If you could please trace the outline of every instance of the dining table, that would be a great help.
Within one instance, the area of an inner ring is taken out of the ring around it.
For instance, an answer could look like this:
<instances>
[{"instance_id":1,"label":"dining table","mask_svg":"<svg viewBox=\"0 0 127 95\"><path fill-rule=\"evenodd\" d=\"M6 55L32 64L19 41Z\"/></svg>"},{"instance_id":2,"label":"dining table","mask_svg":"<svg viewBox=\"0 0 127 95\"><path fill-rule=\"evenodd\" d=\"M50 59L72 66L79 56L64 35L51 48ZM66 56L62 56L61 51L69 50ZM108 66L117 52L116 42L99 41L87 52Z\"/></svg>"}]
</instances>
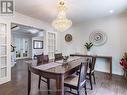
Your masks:
<instances>
[{"instance_id":1,"label":"dining table","mask_svg":"<svg viewBox=\"0 0 127 95\"><path fill-rule=\"evenodd\" d=\"M78 70L79 70L79 69L81 62L86 62L86 58L84 57L70 56L67 61L61 60L55 61L44 64L38 66L36 65L37 61L38 60L29 60L25 61L28 65L29 63L28 68L28 95L30 95L31 85L31 73L33 73L41 76L47 78L56 80L55 83L56 81L55 85L56 83L56 94L54 95L64 95L64 79L70 75L74 73ZM34 72L31 72L32 71Z\"/></svg>"}]
</instances>

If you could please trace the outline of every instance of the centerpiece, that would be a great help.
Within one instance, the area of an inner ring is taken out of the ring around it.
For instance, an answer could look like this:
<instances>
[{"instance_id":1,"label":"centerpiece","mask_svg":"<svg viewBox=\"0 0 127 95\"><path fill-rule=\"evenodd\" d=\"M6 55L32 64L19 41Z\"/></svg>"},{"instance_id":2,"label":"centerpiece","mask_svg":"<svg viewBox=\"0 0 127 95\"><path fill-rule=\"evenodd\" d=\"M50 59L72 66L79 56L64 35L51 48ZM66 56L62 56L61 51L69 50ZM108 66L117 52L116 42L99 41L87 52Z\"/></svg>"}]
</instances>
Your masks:
<instances>
[{"instance_id":1,"label":"centerpiece","mask_svg":"<svg viewBox=\"0 0 127 95\"><path fill-rule=\"evenodd\" d=\"M65 62L66 63L69 57L70 56L63 56L63 62Z\"/></svg>"},{"instance_id":2,"label":"centerpiece","mask_svg":"<svg viewBox=\"0 0 127 95\"><path fill-rule=\"evenodd\" d=\"M87 54L90 55L90 49L92 48L93 44L92 42L88 42L90 43L86 42L84 46L85 46L87 50Z\"/></svg>"}]
</instances>

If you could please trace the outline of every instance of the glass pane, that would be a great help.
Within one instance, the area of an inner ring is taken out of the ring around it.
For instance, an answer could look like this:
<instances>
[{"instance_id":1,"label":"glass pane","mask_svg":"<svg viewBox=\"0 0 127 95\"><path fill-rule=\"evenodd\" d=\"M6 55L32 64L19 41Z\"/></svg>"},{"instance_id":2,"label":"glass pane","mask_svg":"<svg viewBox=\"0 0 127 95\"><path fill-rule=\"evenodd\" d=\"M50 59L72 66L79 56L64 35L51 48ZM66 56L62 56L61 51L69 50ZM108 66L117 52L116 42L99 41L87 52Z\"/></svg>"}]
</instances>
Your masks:
<instances>
[{"instance_id":1,"label":"glass pane","mask_svg":"<svg viewBox=\"0 0 127 95\"><path fill-rule=\"evenodd\" d=\"M53 39L53 35L51 33L51 39Z\"/></svg>"},{"instance_id":2,"label":"glass pane","mask_svg":"<svg viewBox=\"0 0 127 95\"><path fill-rule=\"evenodd\" d=\"M16 49L18 52L20 49L20 43L19 39L15 39Z\"/></svg>"},{"instance_id":3,"label":"glass pane","mask_svg":"<svg viewBox=\"0 0 127 95\"><path fill-rule=\"evenodd\" d=\"M0 23L0 33L6 33L6 24L4 24Z\"/></svg>"},{"instance_id":4,"label":"glass pane","mask_svg":"<svg viewBox=\"0 0 127 95\"><path fill-rule=\"evenodd\" d=\"M48 38L50 38L50 33L48 33Z\"/></svg>"},{"instance_id":5,"label":"glass pane","mask_svg":"<svg viewBox=\"0 0 127 95\"><path fill-rule=\"evenodd\" d=\"M0 73L1 76L0 77L2 78L7 76L7 68L1 68L1 75Z\"/></svg>"},{"instance_id":6,"label":"glass pane","mask_svg":"<svg viewBox=\"0 0 127 95\"><path fill-rule=\"evenodd\" d=\"M56 35L54 33L54 39L56 39Z\"/></svg>"},{"instance_id":7,"label":"glass pane","mask_svg":"<svg viewBox=\"0 0 127 95\"><path fill-rule=\"evenodd\" d=\"M6 44L6 36L0 36L0 44Z\"/></svg>"},{"instance_id":8,"label":"glass pane","mask_svg":"<svg viewBox=\"0 0 127 95\"><path fill-rule=\"evenodd\" d=\"M28 40L25 40L25 51L29 50L28 49Z\"/></svg>"},{"instance_id":9,"label":"glass pane","mask_svg":"<svg viewBox=\"0 0 127 95\"><path fill-rule=\"evenodd\" d=\"M1 67L3 67L7 65L7 61L6 63L7 59L6 57L1 57L0 59L0 63Z\"/></svg>"},{"instance_id":10,"label":"glass pane","mask_svg":"<svg viewBox=\"0 0 127 95\"><path fill-rule=\"evenodd\" d=\"M0 46L0 54L2 55L6 55L6 46Z\"/></svg>"}]
</instances>

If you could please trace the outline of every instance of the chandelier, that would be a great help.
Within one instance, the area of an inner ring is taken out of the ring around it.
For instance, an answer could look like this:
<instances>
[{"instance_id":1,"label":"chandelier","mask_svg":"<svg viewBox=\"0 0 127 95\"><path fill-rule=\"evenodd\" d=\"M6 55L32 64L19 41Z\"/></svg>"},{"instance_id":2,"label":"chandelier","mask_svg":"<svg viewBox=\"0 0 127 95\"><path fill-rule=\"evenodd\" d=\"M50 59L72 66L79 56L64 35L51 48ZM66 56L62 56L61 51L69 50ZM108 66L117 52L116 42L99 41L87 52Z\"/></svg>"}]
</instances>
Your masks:
<instances>
[{"instance_id":1,"label":"chandelier","mask_svg":"<svg viewBox=\"0 0 127 95\"><path fill-rule=\"evenodd\" d=\"M52 26L58 31L62 31L61 32L65 31L71 27L72 25L72 21L66 18L66 12L67 8L65 4L64 0L60 0L57 7L58 9L58 15L56 19L52 22Z\"/></svg>"}]
</instances>

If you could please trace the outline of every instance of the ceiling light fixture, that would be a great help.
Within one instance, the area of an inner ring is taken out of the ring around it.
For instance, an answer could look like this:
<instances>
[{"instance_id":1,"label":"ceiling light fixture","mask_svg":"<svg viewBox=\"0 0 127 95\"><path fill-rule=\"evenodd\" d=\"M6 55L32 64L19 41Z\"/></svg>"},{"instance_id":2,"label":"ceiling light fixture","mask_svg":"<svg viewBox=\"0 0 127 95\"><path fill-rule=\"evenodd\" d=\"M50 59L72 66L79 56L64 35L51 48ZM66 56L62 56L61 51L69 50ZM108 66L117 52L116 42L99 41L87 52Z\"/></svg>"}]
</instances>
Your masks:
<instances>
[{"instance_id":1,"label":"ceiling light fixture","mask_svg":"<svg viewBox=\"0 0 127 95\"><path fill-rule=\"evenodd\" d=\"M108 11L112 14L113 12L114 14L114 10L113 10Z\"/></svg>"},{"instance_id":2,"label":"ceiling light fixture","mask_svg":"<svg viewBox=\"0 0 127 95\"><path fill-rule=\"evenodd\" d=\"M58 15L56 19L52 22L52 26L58 31L62 31L61 32L65 31L71 27L72 25L72 21L66 18L66 12L67 8L65 4L65 1L63 0L59 0L58 7L57 5L58 11Z\"/></svg>"},{"instance_id":3,"label":"ceiling light fixture","mask_svg":"<svg viewBox=\"0 0 127 95\"><path fill-rule=\"evenodd\" d=\"M32 34L34 34L40 32L36 29L28 29L30 30L26 30L28 31Z\"/></svg>"}]
</instances>

